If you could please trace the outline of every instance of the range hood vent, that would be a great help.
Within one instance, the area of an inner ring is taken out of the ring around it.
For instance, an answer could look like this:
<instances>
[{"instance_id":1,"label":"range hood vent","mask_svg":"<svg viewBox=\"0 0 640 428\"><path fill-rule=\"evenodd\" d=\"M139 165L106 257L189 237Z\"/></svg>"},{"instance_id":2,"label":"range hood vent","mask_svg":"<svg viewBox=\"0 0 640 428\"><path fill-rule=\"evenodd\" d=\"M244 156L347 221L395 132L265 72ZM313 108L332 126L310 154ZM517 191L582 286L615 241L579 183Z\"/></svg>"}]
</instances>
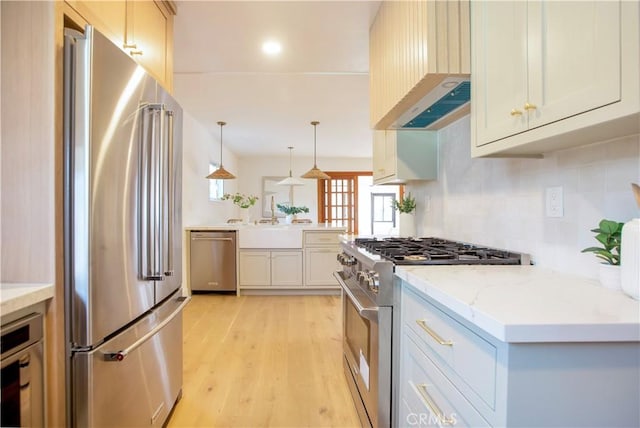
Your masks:
<instances>
[{"instance_id":1,"label":"range hood vent","mask_svg":"<svg viewBox=\"0 0 640 428\"><path fill-rule=\"evenodd\" d=\"M391 125L390 129L425 129L430 130L439 129L470 112L470 91L471 87L469 79L465 77L447 77L440 84L421 99L411 108L403 114Z\"/></svg>"}]
</instances>

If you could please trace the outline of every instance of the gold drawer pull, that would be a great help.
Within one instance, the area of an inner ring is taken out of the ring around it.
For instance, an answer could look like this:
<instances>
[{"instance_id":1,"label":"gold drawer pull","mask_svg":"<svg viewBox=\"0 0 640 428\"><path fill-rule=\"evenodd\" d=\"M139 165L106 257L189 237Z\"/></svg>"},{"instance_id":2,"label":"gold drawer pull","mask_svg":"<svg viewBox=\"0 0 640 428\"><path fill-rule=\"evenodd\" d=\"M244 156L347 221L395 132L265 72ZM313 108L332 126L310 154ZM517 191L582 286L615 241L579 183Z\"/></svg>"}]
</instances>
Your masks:
<instances>
[{"instance_id":1,"label":"gold drawer pull","mask_svg":"<svg viewBox=\"0 0 640 428\"><path fill-rule=\"evenodd\" d=\"M447 417L436 404L428 393L427 390L427 384L417 384L416 386L423 400L431 412L435 414L435 415L442 425L455 425L456 419Z\"/></svg>"},{"instance_id":2,"label":"gold drawer pull","mask_svg":"<svg viewBox=\"0 0 640 428\"><path fill-rule=\"evenodd\" d=\"M425 320L416 320L416 323L426 332L437 342L441 345L446 346L453 346L453 341L447 340L445 340L428 326Z\"/></svg>"},{"instance_id":3,"label":"gold drawer pull","mask_svg":"<svg viewBox=\"0 0 640 428\"><path fill-rule=\"evenodd\" d=\"M513 116L520 116L524 113L523 112L514 108L514 109L511 110L510 115Z\"/></svg>"},{"instance_id":4,"label":"gold drawer pull","mask_svg":"<svg viewBox=\"0 0 640 428\"><path fill-rule=\"evenodd\" d=\"M537 106L533 104L526 102L524 106L524 108L526 111L533 110L537 109Z\"/></svg>"}]
</instances>

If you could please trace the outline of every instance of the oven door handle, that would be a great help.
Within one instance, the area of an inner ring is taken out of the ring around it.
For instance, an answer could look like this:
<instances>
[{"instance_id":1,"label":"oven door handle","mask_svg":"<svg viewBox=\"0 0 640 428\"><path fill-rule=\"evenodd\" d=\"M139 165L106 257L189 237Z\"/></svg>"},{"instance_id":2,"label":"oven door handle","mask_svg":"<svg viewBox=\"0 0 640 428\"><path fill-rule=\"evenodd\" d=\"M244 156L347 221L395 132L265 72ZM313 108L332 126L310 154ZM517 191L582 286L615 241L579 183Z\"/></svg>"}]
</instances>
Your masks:
<instances>
[{"instance_id":1,"label":"oven door handle","mask_svg":"<svg viewBox=\"0 0 640 428\"><path fill-rule=\"evenodd\" d=\"M364 307L358 300L354 295L348 286L344 281L342 277L341 272L334 272L333 275L337 280L342 288L349 299L354 305L358 312L361 317L372 320L372 321L376 321L378 316L378 307Z\"/></svg>"}]
</instances>

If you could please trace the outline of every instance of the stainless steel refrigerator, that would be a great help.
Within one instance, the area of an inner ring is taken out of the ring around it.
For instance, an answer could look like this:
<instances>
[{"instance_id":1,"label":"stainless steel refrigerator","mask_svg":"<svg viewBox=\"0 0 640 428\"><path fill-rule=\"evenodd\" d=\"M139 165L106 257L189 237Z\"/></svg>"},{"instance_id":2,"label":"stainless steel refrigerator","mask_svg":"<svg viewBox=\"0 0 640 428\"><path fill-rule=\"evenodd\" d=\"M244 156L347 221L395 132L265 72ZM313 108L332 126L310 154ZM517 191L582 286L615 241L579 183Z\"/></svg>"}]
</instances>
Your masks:
<instances>
[{"instance_id":1,"label":"stainless steel refrigerator","mask_svg":"<svg viewBox=\"0 0 640 428\"><path fill-rule=\"evenodd\" d=\"M181 211L182 110L175 100L131 58L89 25L83 33L69 29L65 30L64 61L64 195L65 313L68 350L68 382L69 420L75 426L162 426L181 393L182 381L182 310L187 300L181 296L182 264Z\"/></svg>"}]
</instances>

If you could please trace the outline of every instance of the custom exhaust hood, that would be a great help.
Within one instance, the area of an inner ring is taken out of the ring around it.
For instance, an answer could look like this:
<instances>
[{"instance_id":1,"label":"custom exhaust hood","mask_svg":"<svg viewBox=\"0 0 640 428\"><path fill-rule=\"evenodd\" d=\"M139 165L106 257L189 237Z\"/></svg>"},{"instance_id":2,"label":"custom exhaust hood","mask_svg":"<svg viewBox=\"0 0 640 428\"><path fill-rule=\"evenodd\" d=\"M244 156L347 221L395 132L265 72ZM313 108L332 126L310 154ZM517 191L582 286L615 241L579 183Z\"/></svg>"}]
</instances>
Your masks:
<instances>
[{"instance_id":1,"label":"custom exhaust hood","mask_svg":"<svg viewBox=\"0 0 640 428\"><path fill-rule=\"evenodd\" d=\"M438 129L455 120L469 113L470 109L470 82L468 77L451 76L447 77L395 120L390 125L389 129Z\"/></svg>"}]
</instances>

